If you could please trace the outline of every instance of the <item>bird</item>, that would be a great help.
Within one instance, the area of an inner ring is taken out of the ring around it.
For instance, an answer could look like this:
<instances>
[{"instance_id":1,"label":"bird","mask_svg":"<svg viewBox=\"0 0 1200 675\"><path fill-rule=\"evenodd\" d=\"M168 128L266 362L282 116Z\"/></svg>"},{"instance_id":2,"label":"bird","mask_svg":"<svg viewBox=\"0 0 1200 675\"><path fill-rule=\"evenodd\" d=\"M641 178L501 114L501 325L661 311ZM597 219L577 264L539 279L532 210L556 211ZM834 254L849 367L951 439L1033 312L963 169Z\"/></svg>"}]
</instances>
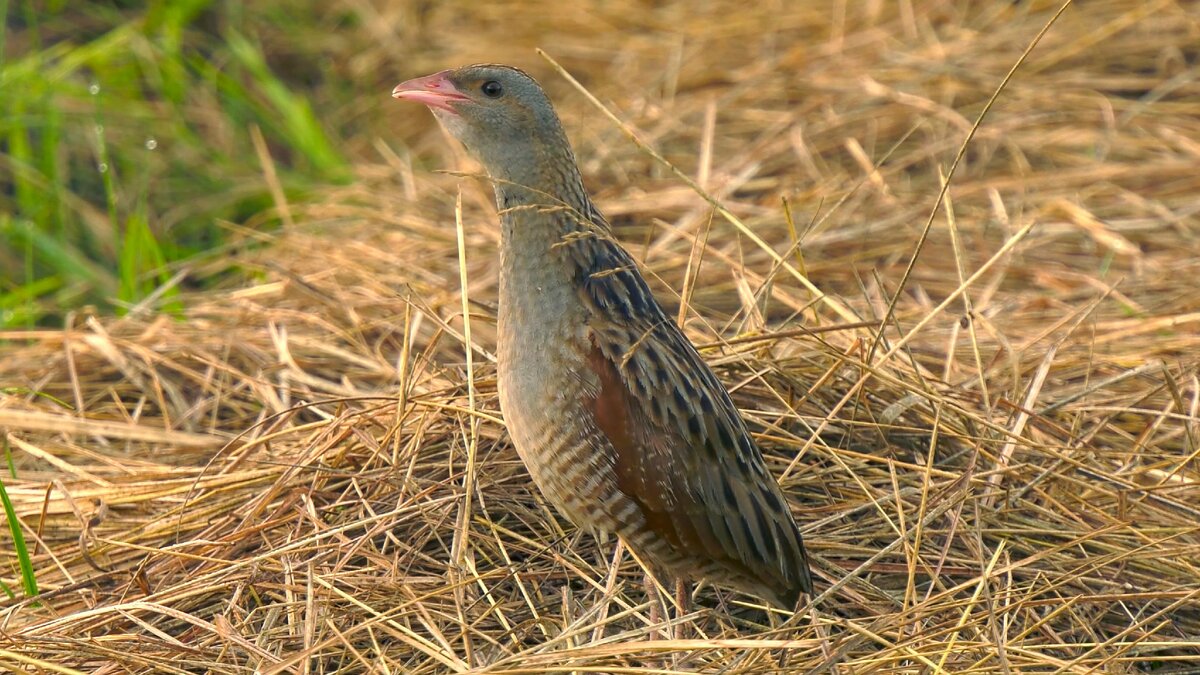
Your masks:
<instances>
[{"instance_id":1,"label":"bird","mask_svg":"<svg viewBox=\"0 0 1200 675\"><path fill-rule=\"evenodd\" d=\"M501 228L497 347L499 404L511 441L544 498L571 522L601 539L615 533L656 574L682 583L703 580L752 595L786 611L795 611L801 594L812 594L813 585L803 540L789 505L725 387L654 296L634 260L615 238L612 228L589 197L563 125L544 89L528 73L507 65L479 63L405 81L393 88L393 98L425 104L440 122L485 169L494 190Z\"/></svg>"}]
</instances>

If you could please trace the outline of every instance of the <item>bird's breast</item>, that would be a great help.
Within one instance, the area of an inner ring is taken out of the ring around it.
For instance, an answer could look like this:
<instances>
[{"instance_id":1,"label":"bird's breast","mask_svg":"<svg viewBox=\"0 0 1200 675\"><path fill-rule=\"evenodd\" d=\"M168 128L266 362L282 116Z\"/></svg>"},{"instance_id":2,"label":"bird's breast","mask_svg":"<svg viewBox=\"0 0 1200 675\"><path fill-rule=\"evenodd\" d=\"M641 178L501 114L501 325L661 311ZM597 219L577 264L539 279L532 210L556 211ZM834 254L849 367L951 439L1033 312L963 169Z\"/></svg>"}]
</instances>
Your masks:
<instances>
[{"instance_id":1,"label":"bird's breast","mask_svg":"<svg viewBox=\"0 0 1200 675\"><path fill-rule=\"evenodd\" d=\"M594 396L598 383L586 364L587 316L568 272L548 254L539 263L512 257L510 251L504 251L502 267L498 333L498 384L501 407L512 442L544 497L578 525L597 531L613 531L617 526L604 512L611 509L615 491L611 453L585 409L585 401Z\"/></svg>"}]
</instances>

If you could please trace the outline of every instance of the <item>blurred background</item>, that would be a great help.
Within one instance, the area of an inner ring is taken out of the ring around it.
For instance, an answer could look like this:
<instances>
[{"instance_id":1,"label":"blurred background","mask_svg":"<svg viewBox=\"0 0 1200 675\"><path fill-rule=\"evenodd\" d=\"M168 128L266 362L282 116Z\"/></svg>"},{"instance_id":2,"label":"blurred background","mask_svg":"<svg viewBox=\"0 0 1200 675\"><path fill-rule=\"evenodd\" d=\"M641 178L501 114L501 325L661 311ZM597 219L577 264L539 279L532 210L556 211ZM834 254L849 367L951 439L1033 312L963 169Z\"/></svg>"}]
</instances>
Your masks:
<instances>
[{"instance_id":1,"label":"blurred background","mask_svg":"<svg viewBox=\"0 0 1200 675\"><path fill-rule=\"evenodd\" d=\"M319 16L312 6L279 5L269 10L251 9L252 3L186 2L6 2L0 6L5 18L0 105L0 204L3 245L0 249L0 323L23 326L49 320L84 303L96 303L108 310L140 299L171 276L170 264L213 249L226 239L222 223L242 222L264 209L267 192L251 141L251 129L261 128L267 147L277 153L279 176L290 191L349 178L348 158L341 140L347 125L333 117L349 110L340 104L319 119L313 110L351 92L356 82L334 72L326 38L343 18Z\"/></svg>"}]
</instances>

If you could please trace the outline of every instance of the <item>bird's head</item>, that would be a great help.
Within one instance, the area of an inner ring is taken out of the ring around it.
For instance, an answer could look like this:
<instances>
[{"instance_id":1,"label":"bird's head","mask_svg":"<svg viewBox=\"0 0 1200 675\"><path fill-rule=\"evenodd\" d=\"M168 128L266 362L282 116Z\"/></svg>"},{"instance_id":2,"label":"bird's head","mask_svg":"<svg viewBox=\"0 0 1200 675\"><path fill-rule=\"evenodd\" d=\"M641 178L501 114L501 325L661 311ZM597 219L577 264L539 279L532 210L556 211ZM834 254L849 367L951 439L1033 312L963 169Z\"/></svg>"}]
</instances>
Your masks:
<instances>
[{"instance_id":1,"label":"bird's head","mask_svg":"<svg viewBox=\"0 0 1200 675\"><path fill-rule=\"evenodd\" d=\"M546 162L559 163L561 154L573 160L560 122L548 97L538 83L523 71L504 65L482 64L447 70L401 83L394 88L392 97L426 104L441 122L484 166L494 178L517 181L529 178L541 170Z\"/></svg>"}]
</instances>

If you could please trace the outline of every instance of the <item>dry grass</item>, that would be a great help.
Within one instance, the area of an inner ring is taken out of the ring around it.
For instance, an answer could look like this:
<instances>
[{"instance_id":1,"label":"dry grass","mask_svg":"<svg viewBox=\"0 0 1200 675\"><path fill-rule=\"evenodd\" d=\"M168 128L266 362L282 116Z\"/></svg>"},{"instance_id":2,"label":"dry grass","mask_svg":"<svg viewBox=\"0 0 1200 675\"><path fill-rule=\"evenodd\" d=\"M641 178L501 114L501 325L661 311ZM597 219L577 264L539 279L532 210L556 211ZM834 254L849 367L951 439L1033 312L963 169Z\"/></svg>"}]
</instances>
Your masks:
<instances>
[{"instance_id":1,"label":"dry grass","mask_svg":"<svg viewBox=\"0 0 1200 675\"><path fill-rule=\"evenodd\" d=\"M67 329L2 334L0 420L17 472L4 478L31 546L43 597L0 604L0 657L31 672L525 672L1122 672L1194 672L1200 657L1200 28L1195 3L1094 1L1069 9L1013 80L971 143L904 288L899 288L949 163L993 89L1056 8L1047 2L994 3L962 15L959 3L843 3L795 10L790 3L625 3L561 6L537 2L475 8L450 4L421 19L420 35L444 37L387 80L477 59L525 63L552 88L595 195L668 304L687 296L686 328L735 393L805 528L821 595L803 617L784 623L719 588L700 587L686 640L655 640L636 562L578 534L539 501L498 420L492 364L497 228L486 184L428 170L464 166L421 110L391 108L394 132L357 166L358 182L286 208L293 225L272 236L246 230L246 247L213 264L250 269L244 286L188 297L182 322L143 310L121 319L77 316ZM764 251L631 142L530 49L542 45L644 138L770 245ZM415 11L381 2L365 32L408 36ZM467 360L454 203L461 188L472 361ZM10 539L3 539L4 583L19 588ZM771 255L802 271L831 301L822 302ZM876 345L876 326L898 290L894 316Z\"/></svg>"}]
</instances>

